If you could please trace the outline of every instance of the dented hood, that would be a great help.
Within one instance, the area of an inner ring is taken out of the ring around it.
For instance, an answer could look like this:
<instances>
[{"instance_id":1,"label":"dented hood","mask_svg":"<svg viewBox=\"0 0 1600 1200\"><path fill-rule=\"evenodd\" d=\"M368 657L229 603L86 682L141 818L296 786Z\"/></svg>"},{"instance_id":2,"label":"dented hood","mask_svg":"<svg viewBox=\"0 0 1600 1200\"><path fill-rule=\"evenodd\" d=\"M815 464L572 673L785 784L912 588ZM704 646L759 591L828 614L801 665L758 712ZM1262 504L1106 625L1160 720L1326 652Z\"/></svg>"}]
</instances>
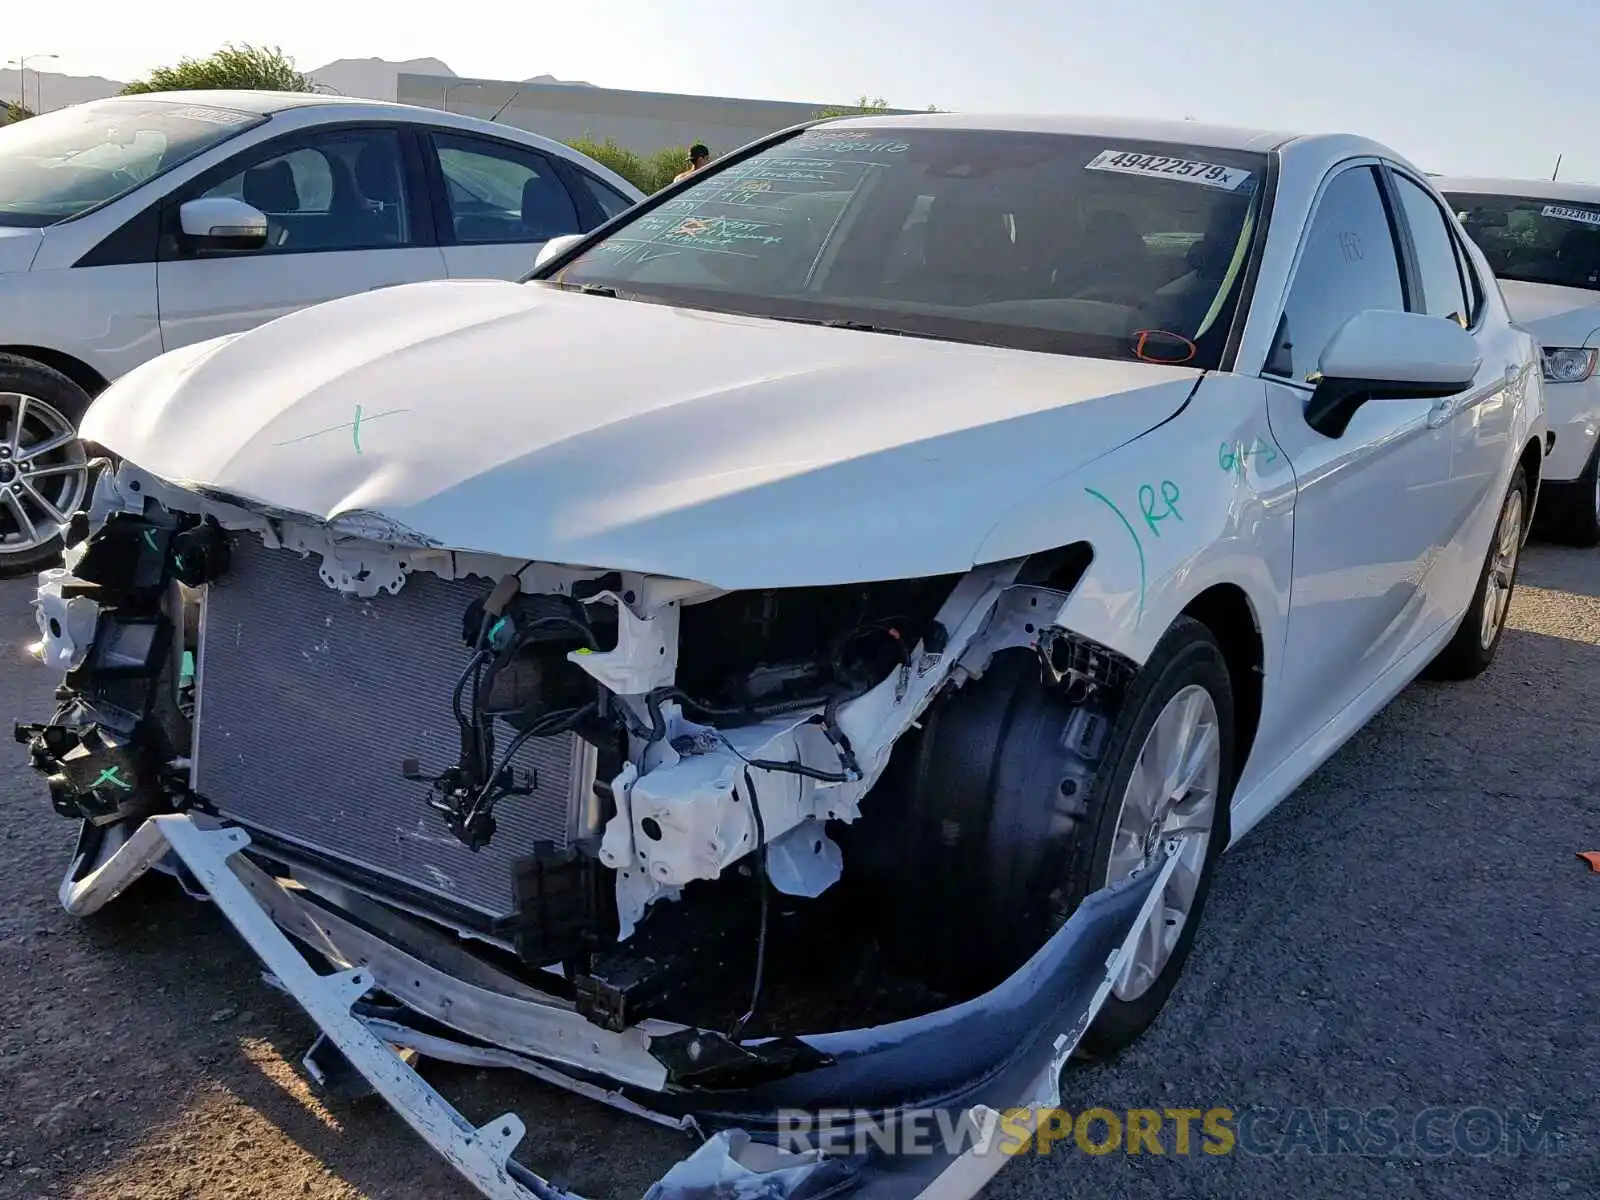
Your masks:
<instances>
[{"instance_id":1,"label":"dented hood","mask_svg":"<svg viewBox=\"0 0 1600 1200\"><path fill-rule=\"evenodd\" d=\"M548 561L667 574L729 588L849 582L965 571L988 534L1026 497L1162 422L1182 406L1200 372L1183 368L989 348L716 314L492 280L416 284L359 295L292 314L247 333L173 351L134 370L101 395L82 424L85 437L169 481L327 520L349 513L377 513L439 545Z\"/></svg>"}]
</instances>

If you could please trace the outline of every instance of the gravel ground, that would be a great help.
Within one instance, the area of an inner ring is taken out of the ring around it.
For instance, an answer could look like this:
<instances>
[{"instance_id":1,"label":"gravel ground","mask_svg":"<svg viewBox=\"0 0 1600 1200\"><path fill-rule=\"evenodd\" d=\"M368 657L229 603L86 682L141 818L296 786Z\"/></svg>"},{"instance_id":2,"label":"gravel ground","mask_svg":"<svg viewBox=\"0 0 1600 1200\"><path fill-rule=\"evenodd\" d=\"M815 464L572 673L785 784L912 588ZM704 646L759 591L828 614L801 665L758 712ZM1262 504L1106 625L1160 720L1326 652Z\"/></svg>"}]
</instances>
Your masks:
<instances>
[{"instance_id":1,"label":"gravel ground","mask_svg":"<svg viewBox=\"0 0 1600 1200\"><path fill-rule=\"evenodd\" d=\"M1230 1155L1169 1154L1083 1154L1069 1141L1010 1165L989 1193L1004 1198L1192 1196L1233 1200L1363 1196L1486 1198L1600 1195L1600 880L1575 855L1600 848L1600 554L1532 547L1498 664L1478 682L1413 686L1225 860L1187 975L1155 1029L1120 1061L1071 1073L1064 1101L1072 1109L1228 1109L1260 1118ZM290 1000L262 986L254 959L214 912L160 887L80 923L58 909L54 890L72 838L15 749L0 752L0 1198L465 1198L470 1193L380 1102L325 1103L308 1091L296 1066L314 1031ZM513 1109L527 1120L530 1162L583 1195L632 1198L690 1147L666 1133L518 1077L430 1066L429 1077L476 1122ZM32 720L44 712L52 681L16 649L31 638L25 583L0 584L0 712ZM1471 1155L1449 1147L1454 1114L1469 1108L1542 1115L1553 1133L1536 1152ZM1389 1110L1403 1142L1393 1153L1327 1154L1329 1110ZM1409 1143L1415 1117L1443 1109L1430 1128L1445 1146L1420 1149Z\"/></svg>"}]
</instances>

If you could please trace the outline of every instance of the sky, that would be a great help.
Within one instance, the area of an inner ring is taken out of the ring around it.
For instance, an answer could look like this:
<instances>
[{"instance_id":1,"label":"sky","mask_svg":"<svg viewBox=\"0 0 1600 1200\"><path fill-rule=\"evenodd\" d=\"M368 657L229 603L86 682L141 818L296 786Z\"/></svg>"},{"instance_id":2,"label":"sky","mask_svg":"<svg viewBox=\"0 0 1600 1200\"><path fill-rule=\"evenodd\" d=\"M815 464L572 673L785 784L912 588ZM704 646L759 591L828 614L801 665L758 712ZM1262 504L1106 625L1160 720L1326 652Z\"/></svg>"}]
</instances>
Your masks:
<instances>
[{"instance_id":1,"label":"sky","mask_svg":"<svg viewBox=\"0 0 1600 1200\"><path fill-rule=\"evenodd\" d=\"M1594 65L1600 41L1600 2L1569 0L1183 0L1018 0L986 4L965 0L594 0L580 4L478 3L417 20L403 15L441 13L412 0L389 4L294 0L236 7L207 0L168 0L147 10L84 0L79 3L9 5L0 30L0 63L22 54L57 53L47 69L128 79L185 55L203 56L228 41L280 46L305 71L341 57L440 58L463 77L518 79L545 73L611 87L837 103L868 93L899 107L999 113L1073 113L1168 117L1305 132L1352 132L1374 137L1430 172L1547 177L1562 153L1561 180L1600 182L1600 76Z\"/></svg>"}]
</instances>

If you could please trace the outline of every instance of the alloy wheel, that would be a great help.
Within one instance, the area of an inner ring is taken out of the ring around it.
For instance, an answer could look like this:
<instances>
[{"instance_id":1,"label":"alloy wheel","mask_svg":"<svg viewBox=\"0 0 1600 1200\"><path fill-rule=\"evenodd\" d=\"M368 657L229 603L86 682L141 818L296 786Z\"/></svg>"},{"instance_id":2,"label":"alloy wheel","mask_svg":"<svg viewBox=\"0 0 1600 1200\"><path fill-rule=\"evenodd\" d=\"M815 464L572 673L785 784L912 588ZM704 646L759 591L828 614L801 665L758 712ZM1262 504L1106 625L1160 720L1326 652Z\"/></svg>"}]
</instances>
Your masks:
<instances>
[{"instance_id":1,"label":"alloy wheel","mask_svg":"<svg viewBox=\"0 0 1600 1200\"><path fill-rule=\"evenodd\" d=\"M73 514L84 504L88 489L89 470L87 454L72 421L47 402L22 393L0 392L0 555L21 555L37 550L62 534Z\"/></svg>"},{"instance_id":2,"label":"alloy wheel","mask_svg":"<svg viewBox=\"0 0 1600 1200\"><path fill-rule=\"evenodd\" d=\"M1207 859L1220 788L1222 748L1217 708L1208 690L1196 683L1180 689L1165 705L1148 732L1123 795L1108 861L1106 885L1118 882L1142 867L1155 868L1164 859L1169 841L1178 860L1156 910L1128 959L1121 964L1112 991L1119 1000L1132 1001L1143 995L1156 982L1171 957L1192 911Z\"/></svg>"}]
</instances>

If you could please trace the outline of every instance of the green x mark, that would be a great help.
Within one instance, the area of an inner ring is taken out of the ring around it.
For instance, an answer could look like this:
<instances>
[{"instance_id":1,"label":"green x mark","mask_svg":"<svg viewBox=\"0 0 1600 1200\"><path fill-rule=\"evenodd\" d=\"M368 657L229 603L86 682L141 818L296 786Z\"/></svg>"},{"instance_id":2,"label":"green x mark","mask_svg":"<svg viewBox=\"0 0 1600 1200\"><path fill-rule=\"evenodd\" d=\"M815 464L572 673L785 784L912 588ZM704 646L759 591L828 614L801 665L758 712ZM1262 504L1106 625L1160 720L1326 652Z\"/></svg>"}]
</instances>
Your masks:
<instances>
[{"instance_id":1,"label":"green x mark","mask_svg":"<svg viewBox=\"0 0 1600 1200\"><path fill-rule=\"evenodd\" d=\"M120 769L116 767L111 767L103 770L91 786L91 790L100 786L104 783L109 783L126 790L132 790L132 785L123 780L120 775Z\"/></svg>"}]
</instances>

